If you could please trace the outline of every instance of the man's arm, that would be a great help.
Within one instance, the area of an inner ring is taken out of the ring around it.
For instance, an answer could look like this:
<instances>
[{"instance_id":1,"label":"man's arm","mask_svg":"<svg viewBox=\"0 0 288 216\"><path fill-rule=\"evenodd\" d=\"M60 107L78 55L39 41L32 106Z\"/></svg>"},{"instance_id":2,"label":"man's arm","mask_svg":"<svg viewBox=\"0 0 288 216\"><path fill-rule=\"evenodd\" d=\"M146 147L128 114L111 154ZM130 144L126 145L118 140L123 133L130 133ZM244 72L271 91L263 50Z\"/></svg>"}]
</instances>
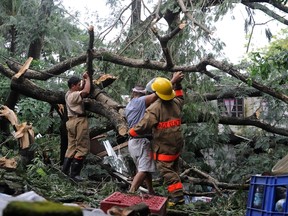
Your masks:
<instances>
[{"instance_id":1,"label":"man's arm","mask_svg":"<svg viewBox=\"0 0 288 216\"><path fill-rule=\"evenodd\" d=\"M157 100L158 96L157 97L156 93L151 93L153 94L147 95L145 97L145 102L146 108L150 105Z\"/></svg>"},{"instance_id":2,"label":"man's arm","mask_svg":"<svg viewBox=\"0 0 288 216\"><path fill-rule=\"evenodd\" d=\"M181 98L182 100L184 99L183 96L184 94L182 88L181 81L183 80L184 76L183 72L182 71L178 71L178 72L173 73L173 76L171 81L173 86L173 91L174 89L177 98ZM172 81L173 79L173 83Z\"/></svg>"}]
</instances>

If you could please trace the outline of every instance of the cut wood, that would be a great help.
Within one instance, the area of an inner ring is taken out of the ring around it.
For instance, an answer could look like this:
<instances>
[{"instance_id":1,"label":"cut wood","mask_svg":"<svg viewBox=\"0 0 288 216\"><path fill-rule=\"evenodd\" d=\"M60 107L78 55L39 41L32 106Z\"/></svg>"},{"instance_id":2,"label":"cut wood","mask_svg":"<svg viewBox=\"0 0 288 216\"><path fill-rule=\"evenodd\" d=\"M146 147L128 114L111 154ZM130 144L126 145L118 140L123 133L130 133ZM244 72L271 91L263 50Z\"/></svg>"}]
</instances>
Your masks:
<instances>
[{"instance_id":1,"label":"cut wood","mask_svg":"<svg viewBox=\"0 0 288 216\"><path fill-rule=\"evenodd\" d=\"M29 67L33 59L32 57L29 57L24 64L20 69L17 74L16 74L12 77L18 79L21 75L25 73Z\"/></svg>"}]
</instances>

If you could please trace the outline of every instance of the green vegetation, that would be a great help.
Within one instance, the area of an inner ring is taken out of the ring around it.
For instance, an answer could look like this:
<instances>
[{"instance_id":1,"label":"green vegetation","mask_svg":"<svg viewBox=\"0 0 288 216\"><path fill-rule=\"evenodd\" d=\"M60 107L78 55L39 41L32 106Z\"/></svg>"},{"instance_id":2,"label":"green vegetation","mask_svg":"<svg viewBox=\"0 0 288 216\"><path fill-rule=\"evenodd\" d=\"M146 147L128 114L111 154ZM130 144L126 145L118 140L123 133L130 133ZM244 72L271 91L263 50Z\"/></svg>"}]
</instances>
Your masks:
<instances>
[{"instance_id":1,"label":"green vegetation","mask_svg":"<svg viewBox=\"0 0 288 216\"><path fill-rule=\"evenodd\" d=\"M165 1L159 6L157 15L162 16L167 26L157 29L157 34L150 29L152 8L144 7L148 14L144 19L126 20L121 5L122 1L108 0L108 4L111 8L111 16L106 20L100 20L97 13L90 16L96 19L94 44L95 54L93 79L99 78L103 73L114 75L118 79L110 85L98 91L119 104L107 108L105 102L99 100L94 105L102 108L99 112L89 112L90 127L98 132L104 133L113 144L118 144L119 135L111 123L107 121L109 108L120 110L124 104L122 95L128 95L135 84L145 84L157 75L170 78L173 71L182 69L185 73L183 84L186 101L183 114L183 131L185 138L185 147L182 158L189 166L182 166L181 173L192 167L198 169L221 183L230 184L247 185L251 175L267 172L288 152L287 129L287 68L287 30L276 36L267 30L267 37L272 40L268 47L250 53L248 58L238 65L233 65L225 60L218 61L222 56L224 42L201 26L205 26L209 31L215 29L215 21L219 20L237 5L229 0L212 2L217 5L207 5L208 1L186 1L185 6L190 14L190 20L186 17L177 1ZM80 74L86 69L84 63L89 40L87 31L79 28L78 13L67 11L58 1L46 0L0 0L0 105L7 105L14 110L21 122L32 123L36 138L30 150L35 154L30 164L23 163L23 155L19 148L19 142L13 138L14 129L4 117L0 117L0 157L17 158L18 166L15 172L0 170L0 183L5 193L16 195L26 191L34 191L48 200L55 202L80 203L90 208L99 208L101 200L116 191L127 191L127 185L114 177L100 165L99 158L92 154L88 157L82 175L88 180L81 183L75 183L62 173L60 164L61 146L64 136L65 119L57 112L67 88L66 82L70 76ZM198 202L176 207L170 210L181 211L193 215L245 215L248 189L239 187L231 188L220 187L220 191L215 191L215 185L196 172L182 176L190 196L205 195L213 197L210 203ZM245 105L240 116L230 116L222 101L228 98L244 99ZM34 58L28 74L17 81L11 78L30 55ZM253 23L253 9L257 5L248 3L244 5L248 13L245 27L246 33ZM160 179L154 181L156 191L162 195L166 195L165 188ZM113 40L107 41L106 34L113 28L121 32L113 34ZM179 23L189 23L173 37ZM286 9L286 1L277 1L282 6ZM260 99L256 102L245 103L252 98ZM263 11L269 12L268 7L257 7ZM203 180L197 183L193 182L193 178ZM21 91L15 87L23 84ZM253 112L249 116L243 115L249 111ZM196 22L191 21L191 16ZM170 65L165 64L170 61Z\"/></svg>"},{"instance_id":2,"label":"green vegetation","mask_svg":"<svg viewBox=\"0 0 288 216\"><path fill-rule=\"evenodd\" d=\"M58 203L43 201L44 202L39 202L11 201L6 207L3 212L3 216L13 216L11 215L18 216L22 215L29 216L33 216L35 215L42 216L83 216L81 208L72 206L66 206Z\"/></svg>"}]
</instances>

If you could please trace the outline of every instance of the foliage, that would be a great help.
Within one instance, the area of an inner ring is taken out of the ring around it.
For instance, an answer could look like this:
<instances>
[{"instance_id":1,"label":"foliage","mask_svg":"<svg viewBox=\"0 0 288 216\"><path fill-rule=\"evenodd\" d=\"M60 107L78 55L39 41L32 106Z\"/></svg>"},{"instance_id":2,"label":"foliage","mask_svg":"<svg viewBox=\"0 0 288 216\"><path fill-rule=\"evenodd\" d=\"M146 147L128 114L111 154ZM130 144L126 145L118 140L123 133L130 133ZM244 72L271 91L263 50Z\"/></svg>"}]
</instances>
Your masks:
<instances>
[{"instance_id":1,"label":"foliage","mask_svg":"<svg viewBox=\"0 0 288 216\"><path fill-rule=\"evenodd\" d=\"M100 200L109 193L113 187L108 187L109 183L107 185L104 178L102 182L90 182L86 184L80 185L71 180L64 175L59 168L59 160L58 158L60 153L59 142L59 137L57 136L46 135L37 139L37 143L34 147L35 153L35 157L31 164L27 165L27 168L20 170L25 180L24 183L26 186L27 190L33 190L38 194L49 200L59 201L63 201L76 200L86 203L88 205L96 208L99 204L98 200ZM101 172L98 169L95 169L95 165L93 166L94 172L98 170L98 176ZM84 173L86 169L92 171L92 166L91 168L85 167ZM89 174L93 175L93 172Z\"/></svg>"},{"instance_id":2,"label":"foliage","mask_svg":"<svg viewBox=\"0 0 288 216\"><path fill-rule=\"evenodd\" d=\"M53 123L55 127L59 122L60 124L59 119L50 118L53 113L50 114L50 108L49 104L30 98L22 98L17 104L17 115L20 123L21 122L28 122L33 124L33 127L35 134L42 133L43 133L48 130L49 126L50 128Z\"/></svg>"},{"instance_id":3,"label":"foliage","mask_svg":"<svg viewBox=\"0 0 288 216\"><path fill-rule=\"evenodd\" d=\"M10 80L5 77L2 75L0 75L0 83L1 87L0 94L0 104L3 105L5 104L5 100L7 99L7 95L9 95L10 88L9 84L10 86Z\"/></svg>"},{"instance_id":4,"label":"foliage","mask_svg":"<svg viewBox=\"0 0 288 216\"><path fill-rule=\"evenodd\" d=\"M211 71L220 75L221 81L217 82L197 72L186 74L183 86L188 98L191 93L199 93L198 100L186 100L183 117L183 126L185 138L185 151L182 156L184 160L206 172L220 181L235 183L242 183L246 181L249 175L271 170L272 166L287 152L287 146L278 144L287 142L282 136L276 136L272 139L271 134L248 129L243 131L243 135L256 142L244 141L232 147L228 142L231 131L227 125L220 131L218 122L221 112L215 104L206 101L202 94L216 92L221 87L220 97L242 83L222 74L221 71ZM94 207L99 207L99 200L117 190L121 190L118 184L112 181L105 172L94 164L86 164L82 174L89 178L96 175L102 179L98 182L77 185L66 178L59 169L59 142L57 131L60 120L51 109L49 104L29 98L22 97L17 104L17 112L20 122L31 122L36 133L43 134L32 147L36 152L35 160L23 172L27 189L35 191L47 198L60 201L72 199L80 200ZM0 2L0 42L4 47L0 47L1 63L8 57L12 56L20 62L24 62L29 44L40 32L45 30L45 37L41 60L33 60L30 68L41 71L56 63L77 55L85 51L88 41L87 33L77 26L77 13L68 16L66 11L56 4L47 24L39 23L37 11L40 1L32 0L26 1L6 0ZM108 19L104 21L105 27L109 26L117 19L116 25L117 29L121 29L121 33L115 42L108 44L103 43L101 32L95 39L95 45L97 49L104 48L115 53L122 53L129 57L137 56L145 60L162 60L162 50L154 34L147 28L142 33L143 23L127 27L115 14ZM254 80L287 93L287 38L275 40L268 50L252 53L249 62L250 83ZM173 59L177 65L190 65L209 55L220 55L225 44L219 38L207 36L203 31L195 30L192 25L188 25L177 37L169 42L168 46L172 52ZM145 84L156 76L164 76L170 78L171 74L163 71L148 70L140 68L129 68L101 61L94 61L95 79L103 73L109 73L118 77L118 81L105 89L108 95L121 103L123 95L128 95L135 84ZM247 191L227 192L221 197L215 197L211 203L192 203L182 208L196 215L206 214L225 215L244 215ZM196 2L196 7L193 16L196 20L203 21L212 31L214 22L220 19L234 4L230 1L226 0L218 7L209 8L203 7L203 1ZM265 95L262 100L268 105L268 109L260 114L263 120L274 125L287 126L285 119L287 105ZM77 66L63 76L57 76L44 82L37 82L38 86L65 91L67 78L73 74L81 74L84 66ZM5 99L9 92L9 81L1 75L0 103L4 105ZM5 145L1 145L1 155L12 157L17 155L17 150L16 140L11 140L13 148L9 148ZM12 39L10 33L15 27L17 31L16 52L11 54L9 45ZM177 12L178 7L174 7L174 1L168 1L161 9L161 13L168 9ZM103 119L96 115L90 118L91 126L103 124ZM109 4L114 7L112 12L120 12L121 1L110 0ZM158 30L159 35L163 36L170 32L167 26ZM234 92L237 96L246 98L247 92ZM164 194L165 189L162 184L156 190ZM197 122L200 113L204 123ZM52 128L52 134L45 133ZM205 189L199 187L200 193ZM248 24L252 24L251 16ZM195 192L199 188L194 186Z\"/></svg>"},{"instance_id":5,"label":"foliage","mask_svg":"<svg viewBox=\"0 0 288 216\"><path fill-rule=\"evenodd\" d=\"M31 164L24 170L22 170L21 176L24 176L24 183L26 190L32 190L38 194L51 201L64 202L74 201L95 208L99 208L100 202L102 200L116 191L122 191L121 184L114 179L107 178L108 174L104 172L103 175L102 180L98 181L92 180L81 183L76 183L70 180L59 170L58 159L59 152L57 150L59 141L57 141L57 137L46 136L40 138L37 145L35 158ZM193 215L202 215L207 212L211 215L244 215L246 206L245 200L247 200L247 191L238 191L236 192L229 192L225 193L221 196L215 196L210 203L198 202L171 208L187 212L193 213ZM94 174L101 175L101 169L99 170L98 164L86 164L83 170L83 175L88 178ZM48 149L54 153L49 155L51 163L44 163L43 154ZM162 194L166 193L165 185L154 185L156 191Z\"/></svg>"},{"instance_id":6,"label":"foliage","mask_svg":"<svg viewBox=\"0 0 288 216\"><path fill-rule=\"evenodd\" d=\"M275 37L273 42L268 47L263 49L262 52L252 52L250 57L251 63L249 69L251 77L255 79L260 79L267 82L268 85L285 91L287 82L288 73L287 72L288 66L287 62L288 56L287 37L284 37L288 34L284 29L281 35L282 38Z\"/></svg>"},{"instance_id":7,"label":"foliage","mask_svg":"<svg viewBox=\"0 0 288 216\"><path fill-rule=\"evenodd\" d=\"M52 65L56 63L64 60L70 57L85 51L88 43L87 32L78 28L73 22L73 18L76 19L77 15L74 17L69 16L65 18L66 11L59 7L55 6L55 10L53 10L53 13L50 18L47 27L49 30L46 35L45 40L45 44L43 52L43 56L45 56L45 62L50 62ZM54 53L56 49L58 53Z\"/></svg>"}]
</instances>

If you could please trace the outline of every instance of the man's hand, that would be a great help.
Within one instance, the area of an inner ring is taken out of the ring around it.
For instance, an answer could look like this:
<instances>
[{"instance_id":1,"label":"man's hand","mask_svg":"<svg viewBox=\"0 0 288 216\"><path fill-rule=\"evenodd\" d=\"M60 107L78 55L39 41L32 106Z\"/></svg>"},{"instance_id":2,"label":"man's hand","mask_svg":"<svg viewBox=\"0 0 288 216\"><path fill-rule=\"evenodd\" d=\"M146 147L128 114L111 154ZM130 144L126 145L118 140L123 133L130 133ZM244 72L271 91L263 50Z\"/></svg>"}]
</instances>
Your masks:
<instances>
[{"instance_id":1,"label":"man's hand","mask_svg":"<svg viewBox=\"0 0 288 216\"><path fill-rule=\"evenodd\" d=\"M85 73L84 71L83 78L85 80L82 80L83 82L82 90L81 93L80 92L82 98L84 98L88 96L89 95L91 86L89 85L91 85L90 82L90 78L87 71Z\"/></svg>"},{"instance_id":2,"label":"man's hand","mask_svg":"<svg viewBox=\"0 0 288 216\"><path fill-rule=\"evenodd\" d=\"M173 73L173 78L172 76L171 82L172 84L179 83L183 80L184 76L184 73L182 71L178 71Z\"/></svg>"},{"instance_id":3,"label":"man's hand","mask_svg":"<svg viewBox=\"0 0 288 216\"><path fill-rule=\"evenodd\" d=\"M89 78L89 76L87 72L86 71L83 75L83 79L85 79Z\"/></svg>"}]
</instances>

